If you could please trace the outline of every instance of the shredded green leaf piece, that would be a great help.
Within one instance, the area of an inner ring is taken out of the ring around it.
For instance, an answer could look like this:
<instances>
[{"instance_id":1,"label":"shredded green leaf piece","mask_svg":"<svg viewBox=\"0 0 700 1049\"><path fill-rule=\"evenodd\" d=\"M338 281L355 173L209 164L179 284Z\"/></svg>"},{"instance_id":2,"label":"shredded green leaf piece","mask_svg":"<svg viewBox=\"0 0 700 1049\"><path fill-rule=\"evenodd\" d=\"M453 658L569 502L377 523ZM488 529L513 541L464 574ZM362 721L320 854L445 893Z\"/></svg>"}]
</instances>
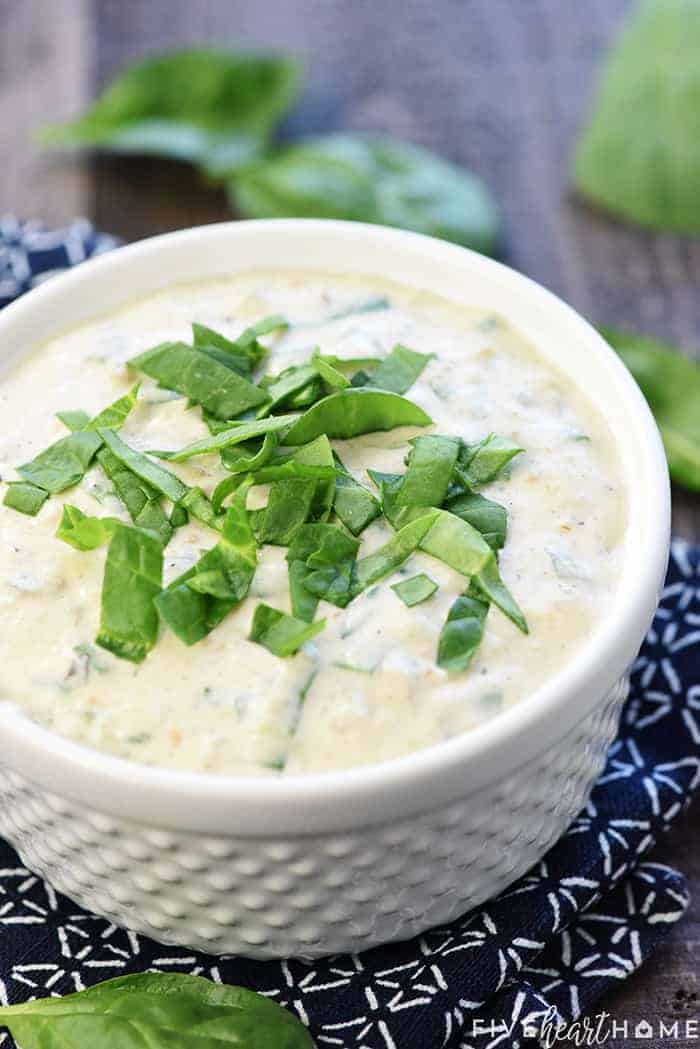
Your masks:
<instances>
[{"instance_id":1,"label":"shredded green leaf piece","mask_svg":"<svg viewBox=\"0 0 700 1049\"><path fill-rule=\"evenodd\" d=\"M221 362L237 371L245 378L250 378L254 370L267 354L267 349L258 341L259 337L276 330L284 330L289 327L287 320L280 315L273 315L244 330L235 340L231 340L212 329L196 322L192 324L193 338L193 345L200 350L218 351L217 359Z\"/></svg>"},{"instance_id":2,"label":"shredded green leaf piece","mask_svg":"<svg viewBox=\"0 0 700 1049\"><path fill-rule=\"evenodd\" d=\"M381 361L376 369L370 376L368 380L369 385L400 394L406 393L419 377L429 362L436 355L419 353L400 344L396 344L389 355Z\"/></svg>"},{"instance_id":3,"label":"shredded green leaf piece","mask_svg":"<svg viewBox=\"0 0 700 1049\"><path fill-rule=\"evenodd\" d=\"M85 429L89 426L91 419L88 413L82 410L68 410L56 412L56 417L65 425L67 429L73 432Z\"/></svg>"},{"instance_id":4,"label":"shredded green leaf piece","mask_svg":"<svg viewBox=\"0 0 700 1049\"><path fill-rule=\"evenodd\" d=\"M337 470L335 481L335 490L333 508L336 515L350 532L356 536L362 533L367 526L381 514L381 505L372 493L357 481L347 470L338 456L334 452L334 460Z\"/></svg>"},{"instance_id":5,"label":"shredded green leaf piece","mask_svg":"<svg viewBox=\"0 0 700 1049\"><path fill-rule=\"evenodd\" d=\"M255 471L268 464L273 457L279 444L279 438L276 432L272 431L264 434L262 444L257 440L251 440L250 444L232 445L222 450L221 455L222 465L233 474L242 474Z\"/></svg>"},{"instance_id":6,"label":"shredded green leaf piece","mask_svg":"<svg viewBox=\"0 0 700 1049\"><path fill-rule=\"evenodd\" d=\"M201 488L193 487L188 490L179 505L187 511L193 517L209 527L217 531L222 531L224 520L224 515L218 513Z\"/></svg>"},{"instance_id":7,"label":"shredded green leaf piece","mask_svg":"<svg viewBox=\"0 0 700 1049\"><path fill-rule=\"evenodd\" d=\"M214 357L183 342L162 343L129 360L130 365L155 379L161 386L181 393L195 403L200 405L217 418L232 419L248 409L259 405L268 399L266 392Z\"/></svg>"},{"instance_id":8,"label":"shredded green leaf piece","mask_svg":"<svg viewBox=\"0 0 700 1049\"><path fill-rule=\"evenodd\" d=\"M297 412L274 417L237 423L231 423L227 429L218 434L203 438L174 452L156 451L150 452L159 458L175 462L181 462L201 454L208 454L226 449L231 446L241 444L270 432L276 432L284 441L286 431L301 417Z\"/></svg>"},{"instance_id":9,"label":"shredded green leaf piece","mask_svg":"<svg viewBox=\"0 0 700 1049\"><path fill-rule=\"evenodd\" d=\"M484 539L494 551L501 549L505 543L507 528L507 511L502 505L477 493L470 493L455 496L447 499L444 507L451 513L461 518L481 533Z\"/></svg>"},{"instance_id":10,"label":"shredded green leaf piece","mask_svg":"<svg viewBox=\"0 0 700 1049\"><path fill-rule=\"evenodd\" d=\"M192 645L210 633L247 595L257 564L257 549L246 506L247 493L250 484L247 480L239 489L225 516L222 533L217 545L205 553L194 566L180 576L158 595L155 604L162 618L176 635L188 645Z\"/></svg>"},{"instance_id":11,"label":"shredded green leaf piece","mask_svg":"<svg viewBox=\"0 0 700 1049\"><path fill-rule=\"evenodd\" d=\"M311 609L311 620L316 609L307 598L295 590L298 586L318 600L322 598L339 607L345 607L355 595L355 566L359 543L336 525L325 524L307 525L300 529L290 547L287 557L290 573L290 588L293 610L302 618L307 618ZM299 607L301 611L297 612L295 606Z\"/></svg>"},{"instance_id":12,"label":"shredded green leaf piece","mask_svg":"<svg viewBox=\"0 0 700 1049\"><path fill-rule=\"evenodd\" d=\"M30 462L18 467L18 471L26 481L52 494L56 494L77 484L81 480L102 443L101 437L97 433L89 431L77 431L62 438L41 452Z\"/></svg>"},{"instance_id":13,"label":"shredded green leaf piece","mask_svg":"<svg viewBox=\"0 0 700 1049\"><path fill-rule=\"evenodd\" d=\"M400 566L424 541L434 527L440 511L430 510L402 527L378 550L357 562L353 586L354 593L358 594Z\"/></svg>"},{"instance_id":14,"label":"shredded green leaf piece","mask_svg":"<svg viewBox=\"0 0 700 1049\"><path fill-rule=\"evenodd\" d=\"M81 551L93 550L107 543L112 537L119 522L117 518L89 516L85 514L78 508L69 504L64 504L62 512L62 516L55 536Z\"/></svg>"},{"instance_id":15,"label":"shredded green leaf piece","mask_svg":"<svg viewBox=\"0 0 700 1049\"><path fill-rule=\"evenodd\" d=\"M102 588L100 629L95 642L119 657L137 663L142 661L156 642L158 631L158 618L153 601L161 591L162 581L163 551L161 543L151 534L141 529L116 522L108 550Z\"/></svg>"},{"instance_id":16,"label":"shredded green leaf piece","mask_svg":"<svg viewBox=\"0 0 700 1049\"><path fill-rule=\"evenodd\" d=\"M117 459L134 474L175 503L181 502L187 493L187 487L174 474L148 459L146 455L139 452L129 446L111 430L101 428L98 433L111 453Z\"/></svg>"},{"instance_id":17,"label":"shredded green leaf piece","mask_svg":"<svg viewBox=\"0 0 700 1049\"><path fill-rule=\"evenodd\" d=\"M437 660L438 665L447 671L454 672L464 671L470 664L482 640L486 617L489 610L489 603L470 586L466 593L458 597L451 607L439 637Z\"/></svg>"},{"instance_id":18,"label":"shredded green leaf piece","mask_svg":"<svg viewBox=\"0 0 700 1049\"><path fill-rule=\"evenodd\" d=\"M460 449L460 440L456 438L434 435L415 437L411 442L412 448L407 461L407 470L396 496L396 505L401 506L413 506L440 507L445 499Z\"/></svg>"},{"instance_id":19,"label":"shredded green leaf piece","mask_svg":"<svg viewBox=\"0 0 700 1049\"><path fill-rule=\"evenodd\" d=\"M507 438L491 433L487 438L475 445L462 444L455 470L455 479L467 488L483 485L495 479L512 458L524 450Z\"/></svg>"},{"instance_id":20,"label":"shredded green leaf piece","mask_svg":"<svg viewBox=\"0 0 700 1049\"><path fill-rule=\"evenodd\" d=\"M394 591L407 607L413 607L423 602L432 596L438 590L438 586L426 573L420 573L412 577L392 585Z\"/></svg>"},{"instance_id":21,"label":"shredded green leaf piece","mask_svg":"<svg viewBox=\"0 0 700 1049\"><path fill-rule=\"evenodd\" d=\"M291 445L304 444L323 434L331 438L345 439L371 432L390 430L400 426L428 426L433 421L419 406L395 393L386 391L361 388L349 388L329 395L312 406L291 427L284 438L285 443Z\"/></svg>"},{"instance_id":22,"label":"shredded green leaf piece","mask_svg":"<svg viewBox=\"0 0 700 1049\"><path fill-rule=\"evenodd\" d=\"M169 542L175 523L168 519L160 504L161 496L159 491L134 473L105 446L97 453L97 461L107 477L111 481L118 496L124 504L134 524L158 534L164 546Z\"/></svg>"},{"instance_id":23,"label":"shredded green leaf piece","mask_svg":"<svg viewBox=\"0 0 700 1049\"><path fill-rule=\"evenodd\" d=\"M263 418L282 407L295 395L305 390L316 380L317 372L313 366L309 365L291 366L267 383L261 384L270 400L256 412L256 417Z\"/></svg>"},{"instance_id":24,"label":"shredded green leaf piece","mask_svg":"<svg viewBox=\"0 0 700 1049\"><path fill-rule=\"evenodd\" d=\"M286 657L295 654L304 643L311 639L325 628L325 619L309 623L286 614L261 602L256 608L251 627L250 640L262 645L278 657Z\"/></svg>"},{"instance_id":25,"label":"shredded green leaf piece","mask_svg":"<svg viewBox=\"0 0 700 1049\"><path fill-rule=\"evenodd\" d=\"M29 482L9 482L2 505L16 510L29 516L35 516L49 497L49 492Z\"/></svg>"},{"instance_id":26,"label":"shredded green leaf piece","mask_svg":"<svg viewBox=\"0 0 700 1049\"><path fill-rule=\"evenodd\" d=\"M88 424L88 429L97 431L101 428L119 429L123 424L137 403L139 390L141 384L137 383L128 393L114 402L91 419Z\"/></svg>"}]
</instances>

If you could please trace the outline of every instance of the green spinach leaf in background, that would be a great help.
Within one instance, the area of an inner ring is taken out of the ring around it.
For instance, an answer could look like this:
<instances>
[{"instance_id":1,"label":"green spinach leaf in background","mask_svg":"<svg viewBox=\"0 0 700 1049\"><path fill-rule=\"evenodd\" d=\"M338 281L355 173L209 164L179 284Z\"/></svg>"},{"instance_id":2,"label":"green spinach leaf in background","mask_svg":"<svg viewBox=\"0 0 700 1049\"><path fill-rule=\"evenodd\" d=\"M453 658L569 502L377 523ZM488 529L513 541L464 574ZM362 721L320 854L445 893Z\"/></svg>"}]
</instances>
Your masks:
<instances>
[{"instance_id":1,"label":"green spinach leaf in background","mask_svg":"<svg viewBox=\"0 0 700 1049\"><path fill-rule=\"evenodd\" d=\"M212 176L227 175L262 152L278 122L293 103L298 93L299 69L295 61L286 57L229 52L211 48L194 48L151 57L121 73L85 114L70 122L46 126L39 135L44 145L63 147L82 146L123 153L157 154L197 164Z\"/></svg>"},{"instance_id":2,"label":"green spinach leaf in background","mask_svg":"<svg viewBox=\"0 0 700 1049\"><path fill-rule=\"evenodd\" d=\"M162 974L149 972L109 980L83 991L60 998L43 998L0 1009L0 1021L24 1049L112 1049L118 1045L122 1049L166 1049L191 1040L200 1049L313 1049L313 1043L307 1030L294 1015L268 998L243 988L217 984L200 977L174 973Z\"/></svg>"},{"instance_id":3,"label":"green spinach leaf in background","mask_svg":"<svg viewBox=\"0 0 700 1049\"><path fill-rule=\"evenodd\" d=\"M662 437L672 479L678 484L692 490L700 490L700 366L672 347L647 338L602 327L600 332L620 356L631 372L647 400L654 415Z\"/></svg>"},{"instance_id":4,"label":"green spinach leaf in background","mask_svg":"<svg viewBox=\"0 0 700 1049\"><path fill-rule=\"evenodd\" d=\"M242 215L249 218L302 217L347 219L404 228L447 239L491 255L497 247L499 222L495 204L477 177L416 146L386 137L337 134L307 139L242 168L230 185L231 200Z\"/></svg>"},{"instance_id":5,"label":"green spinach leaf in background","mask_svg":"<svg viewBox=\"0 0 700 1049\"><path fill-rule=\"evenodd\" d=\"M579 192L590 201L643 226L689 234L700 233L700 66L700 5L694 0L643 0L606 65L594 113L577 147L574 166L574 182Z\"/></svg>"}]
</instances>

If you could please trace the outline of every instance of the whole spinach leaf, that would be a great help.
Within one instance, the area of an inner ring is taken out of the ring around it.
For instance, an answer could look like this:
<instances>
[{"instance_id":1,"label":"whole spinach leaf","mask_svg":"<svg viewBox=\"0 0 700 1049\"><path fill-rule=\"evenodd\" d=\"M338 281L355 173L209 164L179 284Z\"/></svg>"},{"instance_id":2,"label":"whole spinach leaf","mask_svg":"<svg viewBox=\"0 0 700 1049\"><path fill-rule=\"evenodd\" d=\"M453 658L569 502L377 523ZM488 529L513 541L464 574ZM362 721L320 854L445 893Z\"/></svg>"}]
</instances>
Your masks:
<instances>
[{"instance_id":1,"label":"whole spinach leaf","mask_svg":"<svg viewBox=\"0 0 700 1049\"><path fill-rule=\"evenodd\" d=\"M348 219L404 228L453 241L492 254L497 245L499 221L496 208L485 188L472 174L414 145L382 136L338 134L325 137L309 138L242 169L229 187L234 206L246 217L257 218L291 216Z\"/></svg>"},{"instance_id":2,"label":"whole spinach leaf","mask_svg":"<svg viewBox=\"0 0 700 1049\"><path fill-rule=\"evenodd\" d=\"M162 589L163 546L151 533L116 521L108 550L102 587L100 628L96 640L99 645L121 658L137 663L142 661L156 642L158 630L158 617L153 602Z\"/></svg>"},{"instance_id":3,"label":"whole spinach leaf","mask_svg":"<svg viewBox=\"0 0 700 1049\"><path fill-rule=\"evenodd\" d=\"M305 444L324 433L330 438L345 439L371 432L389 430L401 426L428 426L433 421L419 406L397 394L385 391L356 388L348 388L329 395L312 406L294 423L284 437L284 443L291 445Z\"/></svg>"},{"instance_id":4,"label":"whole spinach leaf","mask_svg":"<svg viewBox=\"0 0 700 1049\"><path fill-rule=\"evenodd\" d=\"M43 998L0 1008L0 1022L24 1049L117 1049L170 1049L189 1037L197 1049L313 1049L313 1043L307 1030L293 1015L270 999L244 988L217 984L200 977L183 974L150 972L115 978L62 998Z\"/></svg>"},{"instance_id":5,"label":"whole spinach leaf","mask_svg":"<svg viewBox=\"0 0 700 1049\"><path fill-rule=\"evenodd\" d=\"M646 0L639 4L605 68L593 114L576 150L573 175L575 186L583 197L615 214L649 228L692 234L700 233L700 198L696 190L700 180L700 69L700 6L692 0Z\"/></svg>"},{"instance_id":6,"label":"whole spinach leaf","mask_svg":"<svg viewBox=\"0 0 700 1049\"><path fill-rule=\"evenodd\" d=\"M43 128L39 140L47 146L90 147L113 152L162 155L197 164L213 176L225 176L262 152L277 124L297 96L299 76L298 64L287 57L230 52L212 48L194 48L151 57L123 72L84 115L68 122Z\"/></svg>"},{"instance_id":7,"label":"whole spinach leaf","mask_svg":"<svg viewBox=\"0 0 700 1049\"><path fill-rule=\"evenodd\" d=\"M652 410L661 434L672 479L678 484L695 491L700 490L700 366L672 347L653 340L603 327L601 333L620 356L638 383Z\"/></svg>"}]
</instances>

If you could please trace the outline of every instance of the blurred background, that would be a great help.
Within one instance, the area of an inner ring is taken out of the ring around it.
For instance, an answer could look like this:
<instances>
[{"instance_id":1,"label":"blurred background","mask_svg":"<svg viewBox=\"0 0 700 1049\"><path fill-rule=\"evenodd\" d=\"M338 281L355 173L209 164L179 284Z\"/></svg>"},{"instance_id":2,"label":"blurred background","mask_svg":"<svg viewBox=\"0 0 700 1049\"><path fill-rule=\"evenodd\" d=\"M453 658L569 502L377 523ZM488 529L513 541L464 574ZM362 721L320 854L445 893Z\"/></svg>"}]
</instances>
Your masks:
<instances>
[{"instance_id":1,"label":"blurred background","mask_svg":"<svg viewBox=\"0 0 700 1049\"><path fill-rule=\"evenodd\" d=\"M0 210L57 224L85 214L100 228L130 241L159 232L232 217L224 190L208 183L193 167L164 159L53 153L40 149L32 135L40 125L77 115L125 67L150 53L193 44L256 48L298 56L305 69L300 98L280 127L278 141L341 130L386 132L430 149L477 174L489 188L503 215L502 259L561 295L592 321L655 336L697 357L700 350L700 239L644 232L578 201L569 186L573 146L593 103L601 63L633 5L626 0L298 0L0 0ZM700 963L700 915L696 909L659 951L653 962L606 1005L616 1015L649 1017L650 1002L658 1015L670 1019L696 1009ZM679 864L697 889L700 884L700 847L693 843L692 816L677 829L662 858ZM700 496L674 491L674 530L689 537L700 537Z\"/></svg>"}]
</instances>

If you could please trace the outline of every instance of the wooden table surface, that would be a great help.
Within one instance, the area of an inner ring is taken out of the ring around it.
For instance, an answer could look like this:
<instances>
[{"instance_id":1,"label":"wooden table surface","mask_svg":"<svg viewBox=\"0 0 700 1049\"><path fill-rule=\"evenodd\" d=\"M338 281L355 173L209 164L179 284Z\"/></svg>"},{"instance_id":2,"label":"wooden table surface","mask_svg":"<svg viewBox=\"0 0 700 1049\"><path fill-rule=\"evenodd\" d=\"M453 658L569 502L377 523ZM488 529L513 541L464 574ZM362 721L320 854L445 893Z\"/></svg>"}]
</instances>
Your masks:
<instances>
[{"instance_id":1,"label":"wooden table surface","mask_svg":"<svg viewBox=\"0 0 700 1049\"><path fill-rule=\"evenodd\" d=\"M585 208L572 197L566 180L572 145L591 95L599 60L631 6L627 0L333 0L69 0L0 0L0 210L60 223L82 212L103 228L130 240L163 231L229 217L224 194L205 186L188 167L154 160L47 157L32 143L32 128L79 111L125 64L153 50L206 41L235 46L242 43L299 54L308 67L303 98L282 129L283 136L343 129L386 130L426 145L473 169L486 180L502 207L505 230L504 260L557 292L591 320L659 336L700 357L700 241L647 235ZM700 1017L700 910L698 900L648 965L604 1004L617 1018ZM682 869L700 898L700 839L696 804L655 856ZM700 539L700 498L674 491L675 532Z\"/></svg>"}]
</instances>

